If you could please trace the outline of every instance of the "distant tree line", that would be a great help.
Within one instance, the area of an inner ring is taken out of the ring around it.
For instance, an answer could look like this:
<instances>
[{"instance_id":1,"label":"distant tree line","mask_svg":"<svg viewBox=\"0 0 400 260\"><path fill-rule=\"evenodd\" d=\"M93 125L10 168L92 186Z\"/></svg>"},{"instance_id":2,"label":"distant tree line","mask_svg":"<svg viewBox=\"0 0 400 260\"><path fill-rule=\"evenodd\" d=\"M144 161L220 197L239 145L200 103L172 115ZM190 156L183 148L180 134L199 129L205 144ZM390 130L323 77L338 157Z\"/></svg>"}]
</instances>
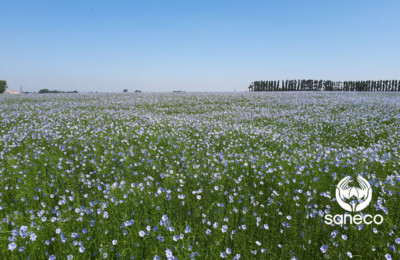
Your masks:
<instances>
[{"instance_id":1,"label":"distant tree line","mask_svg":"<svg viewBox=\"0 0 400 260\"><path fill-rule=\"evenodd\" d=\"M43 89L39 90L39 93L78 93L78 91L74 90L76 91L70 91L64 92L66 91L52 90L46 89Z\"/></svg>"},{"instance_id":2,"label":"distant tree line","mask_svg":"<svg viewBox=\"0 0 400 260\"><path fill-rule=\"evenodd\" d=\"M251 83L249 87L249 91L400 91L400 80L381 80L375 81L371 80L365 81L342 81L320 80L285 80L279 81L255 81Z\"/></svg>"}]
</instances>

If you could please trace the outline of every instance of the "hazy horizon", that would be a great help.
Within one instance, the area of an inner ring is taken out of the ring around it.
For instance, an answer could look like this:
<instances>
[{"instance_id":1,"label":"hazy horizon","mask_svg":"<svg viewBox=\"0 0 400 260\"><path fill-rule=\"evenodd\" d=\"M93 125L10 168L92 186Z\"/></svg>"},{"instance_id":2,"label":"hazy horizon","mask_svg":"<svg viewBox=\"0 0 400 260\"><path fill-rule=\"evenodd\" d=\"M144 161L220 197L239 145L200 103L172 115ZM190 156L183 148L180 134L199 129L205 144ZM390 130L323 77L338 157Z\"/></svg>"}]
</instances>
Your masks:
<instances>
[{"instance_id":1,"label":"hazy horizon","mask_svg":"<svg viewBox=\"0 0 400 260\"><path fill-rule=\"evenodd\" d=\"M0 24L2 39L0 51L0 80L6 80L10 90L18 90L23 85L23 91L36 92L44 88L54 90L88 92L121 92L124 88L132 92L138 89L144 92L169 92L175 90L190 92L203 92L246 91L249 84L255 80L312 79L323 79L339 81L360 80L399 79L400 62L400 36L397 28L400 23L400 2L392 0L380 2L370 1L340 1L332 2L310 1L285 1L279 2L249 1L244 3L237 1L208 1L198 2L176 1L170 2L158 1L122 2L100 1L93 2L15 1L3 3Z\"/></svg>"}]
</instances>

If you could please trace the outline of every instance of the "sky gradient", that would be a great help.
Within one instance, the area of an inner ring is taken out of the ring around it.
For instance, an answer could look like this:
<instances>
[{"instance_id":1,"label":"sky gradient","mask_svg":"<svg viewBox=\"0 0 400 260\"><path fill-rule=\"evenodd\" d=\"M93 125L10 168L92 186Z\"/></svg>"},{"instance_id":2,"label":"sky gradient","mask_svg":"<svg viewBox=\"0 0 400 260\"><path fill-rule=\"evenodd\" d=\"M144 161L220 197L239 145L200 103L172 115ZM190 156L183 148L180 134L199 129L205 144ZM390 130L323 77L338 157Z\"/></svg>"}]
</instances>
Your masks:
<instances>
[{"instance_id":1,"label":"sky gradient","mask_svg":"<svg viewBox=\"0 0 400 260\"><path fill-rule=\"evenodd\" d=\"M18 90L21 84L24 91L37 91L43 88L68 91L68 90L110 92L121 92L126 88L131 92L137 89L147 92L180 90L193 91L246 91L249 84L255 80L301 79L360 80L400 79L400 0L377 1L373 0L306 1L189 1L97 1L22 1L14 0L0 2L0 80L6 80L10 90Z\"/></svg>"}]
</instances>

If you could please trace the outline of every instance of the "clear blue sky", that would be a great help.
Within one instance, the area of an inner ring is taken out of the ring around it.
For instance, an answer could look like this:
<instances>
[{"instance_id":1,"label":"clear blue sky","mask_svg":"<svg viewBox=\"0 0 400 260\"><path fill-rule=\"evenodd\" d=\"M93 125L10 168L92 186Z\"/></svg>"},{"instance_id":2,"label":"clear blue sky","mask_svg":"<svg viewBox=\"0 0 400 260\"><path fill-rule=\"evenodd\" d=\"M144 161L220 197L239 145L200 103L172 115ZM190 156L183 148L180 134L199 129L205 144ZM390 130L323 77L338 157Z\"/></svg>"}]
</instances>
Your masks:
<instances>
[{"instance_id":1,"label":"clear blue sky","mask_svg":"<svg viewBox=\"0 0 400 260\"><path fill-rule=\"evenodd\" d=\"M37 91L43 88L81 91L120 92L124 89L148 91L169 91L174 90L197 91L245 91L252 80L301 79L303 78L343 80L387 79L400 79L400 1L396 0L280 1L241 1L229 0L193 1L189 0L129 1L70 0L66 1L22 1L15 0L0 2L0 79L7 80L10 89L18 89L22 84L24 91Z\"/></svg>"}]
</instances>

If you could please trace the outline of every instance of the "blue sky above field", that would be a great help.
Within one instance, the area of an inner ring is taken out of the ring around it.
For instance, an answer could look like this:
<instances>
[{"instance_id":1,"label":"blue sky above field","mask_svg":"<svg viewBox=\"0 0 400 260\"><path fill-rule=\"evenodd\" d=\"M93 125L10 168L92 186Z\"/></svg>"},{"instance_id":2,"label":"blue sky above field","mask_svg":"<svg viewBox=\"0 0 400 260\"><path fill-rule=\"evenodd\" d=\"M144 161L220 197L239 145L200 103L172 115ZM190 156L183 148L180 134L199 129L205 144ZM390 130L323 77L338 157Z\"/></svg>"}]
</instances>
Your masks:
<instances>
[{"instance_id":1,"label":"blue sky above field","mask_svg":"<svg viewBox=\"0 0 400 260\"><path fill-rule=\"evenodd\" d=\"M18 89L22 84L24 91L37 91L43 88L80 91L119 92L126 88L130 91L137 89L144 91L170 91L174 90L197 91L245 91L251 81L258 80L293 79L372 80L399 78L400 58L400 0L378 1L367 0L341 1L166 1L16 1L1 2L0 29L0 79L7 80L10 89Z\"/></svg>"}]
</instances>

